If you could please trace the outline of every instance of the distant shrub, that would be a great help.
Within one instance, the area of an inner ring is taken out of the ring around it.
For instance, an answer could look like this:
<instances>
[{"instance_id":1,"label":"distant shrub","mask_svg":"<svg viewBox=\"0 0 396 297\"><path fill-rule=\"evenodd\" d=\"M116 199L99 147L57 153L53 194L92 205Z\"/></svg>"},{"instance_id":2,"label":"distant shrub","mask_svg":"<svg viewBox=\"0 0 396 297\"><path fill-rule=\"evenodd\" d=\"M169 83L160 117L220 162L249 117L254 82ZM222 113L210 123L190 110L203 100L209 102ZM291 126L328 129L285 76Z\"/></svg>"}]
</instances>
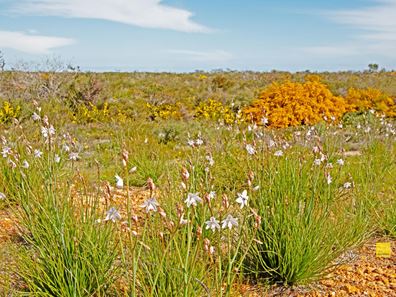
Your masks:
<instances>
[{"instance_id":1,"label":"distant shrub","mask_svg":"<svg viewBox=\"0 0 396 297\"><path fill-rule=\"evenodd\" d=\"M21 114L21 106L17 105L13 106L10 102L6 101L4 101L0 106L0 123L8 123L12 121L14 119L18 119Z\"/></svg>"},{"instance_id":2,"label":"distant shrub","mask_svg":"<svg viewBox=\"0 0 396 297\"><path fill-rule=\"evenodd\" d=\"M350 110L355 111L363 111L371 109L384 113L387 116L393 117L396 116L396 105L395 100L390 97L379 90L371 88L362 89L350 88L345 98L349 106Z\"/></svg>"},{"instance_id":3,"label":"distant shrub","mask_svg":"<svg viewBox=\"0 0 396 297\"><path fill-rule=\"evenodd\" d=\"M73 120L73 122L80 123L102 122L106 122L109 121L110 117L109 108L108 103L104 103L102 107L99 107L90 103L88 105L82 104L76 106L75 111L72 116Z\"/></svg>"},{"instance_id":4,"label":"distant shrub","mask_svg":"<svg viewBox=\"0 0 396 297\"><path fill-rule=\"evenodd\" d=\"M172 103L153 104L147 103L146 105L149 110L150 115L149 116L150 120L154 120L158 118L163 119L180 119L182 116L181 109L181 105L180 103L170 104Z\"/></svg>"},{"instance_id":5,"label":"distant shrub","mask_svg":"<svg viewBox=\"0 0 396 297\"><path fill-rule=\"evenodd\" d=\"M67 88L67 94L64 100L70 108L74 109L78 109L82 103L88 107L92 105L97 103L102 94L103 90L103 86L102 82L98 79L96 75L80 75L73 79L70 83Z\"/></svg>"},{"instance_id":6,"label":"distant shrub","mask_svg":"<svg viewBox=\"0 0 396 297\"><path fill-rule=\"evenodd\" d=\"M256 122L260 123L263 117L267 117L269 126L277 128L302 125L310 125L315 124L321 121L326 117L336 119L340 118L347 110L347 106L345 100L341 97L333 95L328 86L321 82L318 76L310 75L305 78L305 82L297 82L287 81L283 83L274 83L264 90L254 102L243 111L247 118Z\"/></svg>"},{"instance_id":7,"label":"distant shrub","mask_svg":"<svg viewBox=\"0 0 396 297\"><path fill-rule=\"evenodd\" d=\"M214 89L221 89L225 90L231 88L235 83L223 74L219 74L219 75L214 76L212 80L212 85Z\"/></svg>"},{"instance_id":8,"label":"distant shrub","mask_svg":"<svg viewBox=\"0 0 396 297\"><path fill-rule=\"evenodd\" d=\"M231 124L235 122L236 118L235 114L230 107L227 106L216 100L212 99L208 99L208 100L200 103L195 109L195 117L198 118L209 119L213 120L222 121L226 124Z\"/></svg>"}]
</instances>

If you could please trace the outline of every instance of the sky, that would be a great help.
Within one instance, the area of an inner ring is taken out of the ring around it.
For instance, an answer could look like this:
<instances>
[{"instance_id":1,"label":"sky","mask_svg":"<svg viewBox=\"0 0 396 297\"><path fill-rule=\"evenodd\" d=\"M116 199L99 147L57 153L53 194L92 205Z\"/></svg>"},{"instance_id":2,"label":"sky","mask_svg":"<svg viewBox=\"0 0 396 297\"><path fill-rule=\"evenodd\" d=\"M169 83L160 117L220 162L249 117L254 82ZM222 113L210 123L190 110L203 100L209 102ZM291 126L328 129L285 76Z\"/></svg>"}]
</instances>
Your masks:
<instances>
[{"instance_id":1,"label":"sky","mask_svg":"<svg viewBox=\"0 0 396 297\"><path fill-rule=\"evenodd\" d=\"M396 0L280 0L163 0L0 0L0 48L9 69L26 61L29 66L50 59L64 61L87 71L155 71L186 72L219 69L267 71L275 70L298 71L322 71L365 70L369 63L377 63L381 68L396 69Z\"/></svg>"}]
</instances>

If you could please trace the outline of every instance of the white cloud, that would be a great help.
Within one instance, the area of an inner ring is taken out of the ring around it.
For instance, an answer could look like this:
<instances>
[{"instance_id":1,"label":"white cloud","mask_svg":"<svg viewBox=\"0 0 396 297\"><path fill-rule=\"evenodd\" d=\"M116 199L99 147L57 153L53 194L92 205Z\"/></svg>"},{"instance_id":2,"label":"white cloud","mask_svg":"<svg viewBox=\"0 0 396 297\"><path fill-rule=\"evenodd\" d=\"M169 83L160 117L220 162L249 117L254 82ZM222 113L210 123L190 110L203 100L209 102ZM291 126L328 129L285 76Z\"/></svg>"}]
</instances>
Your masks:
<instances>
[{"instance_id":1,"label":"white cloud","mask_svg":"<svg viewBox=\"0 0 396 297\"><path fill-rule=\"evenodd\" d=\"M0 48L9 48L13 49L27 53L36 54L48 54L51 49L68 45L73 44L75 40L67 38L50 36L38 35L33 35L22 32L14 31L0 31Z\"/></svg>"},{"instance_id":2,"label":"white cloud","mask_svg":"<svg viewBox=\"0 0 396 297\"><path fill-rule=\"evenodd\" d=\"M316 46L301 48L302 52L314 55L316 57L346 57L359 56L374 57L381 56L393 59L396 51L396 0L373 0L371 6L362 7L348 10L328 11L322 14L327 18L336 23L349 26L357 31L348 42L336 44L324 44Z\"/></svg>"},{"instance_id":3,"label":"white cloud","mask_svg":"<svg viewBox=\"0 0 396 297\"><path fill-rule=\"evenodd\" d=\"M191 20L193 14L189 11L162 4L162 0L22 0L11 9L16 13L28 14L58 16L74 18L100 19L148 28L159 28L187 32L209 32L210 29Z\"/></svg>"},{"instance_id":4,"label":"white cloud","mask_svg":"<svg viewBox=\"0 0 396 297\"><path fill-rule=\"evenodd\" d=\"M368 7L332 12L328 14L331 19L336 22L354 27L369 34L363 34L362 37L369 39L390 41L388 40L396 41L396 0L381 0L379 1L375 1L375 5Z\"/></svg>"},{"instance_id":5,"label":"white cloud","mask_svg":"<svg viewBox=\"0 0 396 297\"><path fill-rule=\"evenodd\" d=\"M168 52L179 56L185 59L188 59L193 61L210 62L223 62L232 59L233 55L230 53L222 50L206 51L202 51L182 50L169 50Z\"/></svg>"}]
</instances>

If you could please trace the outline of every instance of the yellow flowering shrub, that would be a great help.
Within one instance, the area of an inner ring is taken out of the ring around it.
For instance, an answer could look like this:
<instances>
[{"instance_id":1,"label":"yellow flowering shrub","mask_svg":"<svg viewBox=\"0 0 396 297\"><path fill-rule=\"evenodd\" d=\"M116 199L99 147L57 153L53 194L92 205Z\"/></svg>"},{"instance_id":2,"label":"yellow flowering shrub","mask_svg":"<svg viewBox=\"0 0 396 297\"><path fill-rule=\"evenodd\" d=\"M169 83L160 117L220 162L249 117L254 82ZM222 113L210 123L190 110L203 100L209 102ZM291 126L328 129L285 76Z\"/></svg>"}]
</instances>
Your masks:
<instances>
[{"instance_id":1,"label":"yellow flowering shrub","mask_svg":"<svg viewBox=\"0 0 396 297\"><path fill-rule=\"evenodd\" d=\"M149 114L150 119L154 120L158 118L163 119L179 119L182 117L181 108L181 104L179 103L172 104L168 103L158 104L153 104L147 103L146 105L149 110L150 116Z\"/></svg>"},{"instance_id":2,"label":"yellow flowering shrub","mask_svg":"<svg viewBox=\"0 0 396 297\"><path fill-rule=\"evenodd\" d=\"M230 107L224 105L220 102L216 100L212 99L208 99L208 100L199 104L195 109L195 117L198 118L209 119L218 121L218 120L222 121L226 124L231 124L235 122L236 118L235 114Z\"/></svg>"},{"instance_id":3,"label":"yellow flowering shrub","mask_svg":"<svg viewBox=\"0 0 396 297\"><path fill-rule=\"evenodd\" d=\"M18 119L21 113L21 108L19 105L15 106L11 105L11 103L7 101L4 101L0 107L0 123L8 123L12 121L14 119Z\"/></svg>"},{"instance_id":4,"label":"yellow flowering shrub","mask_svg":"<svg viewBox=\"0 0 396 297\"><path fill-rule=\"evenodd\" d=\"M72 116L73 120L73 122L78 123L104 122L108 121L111 117L110 116L108 103L104 103L102 107L98 107L91 103L87 105L83 104L79 104L76 108L76 110Z\"/></svg>"},{"instance_id":5,"label":"yellow flowering shrub","mask_svg":"<svg viewBox=\"0 0 396 297\"><path fill-rule=\"evenodd\" d=\"M346 98L345 98L350 107L349 107L351 111L362 111L372 109L383 113L387 116L394 117L396 116L396 106L395 99L388 96L379 90L371 88L364 89L360 89L350 88L348 91Z\"/></svg>"},{"instance_id":6,"label":"yellow flowering shrub","mask_svg":"<svg viewBox=\"0 0 396 297\"><path fill-rule=\"evenodd\" d=\"M263 117L267 118L269 126L277 128L302 125L310 125L315 124L321 121L326 117L329 119L339 119L347 110L347 106L344 98L333 95L326 85L320 81L319 76L312 75L305 77L305 82L297 82L287 81L283 83L274 83L261 92L258 99L249 106L243 110L245 117L260 124Z\"/></svg>"}]
</instances>

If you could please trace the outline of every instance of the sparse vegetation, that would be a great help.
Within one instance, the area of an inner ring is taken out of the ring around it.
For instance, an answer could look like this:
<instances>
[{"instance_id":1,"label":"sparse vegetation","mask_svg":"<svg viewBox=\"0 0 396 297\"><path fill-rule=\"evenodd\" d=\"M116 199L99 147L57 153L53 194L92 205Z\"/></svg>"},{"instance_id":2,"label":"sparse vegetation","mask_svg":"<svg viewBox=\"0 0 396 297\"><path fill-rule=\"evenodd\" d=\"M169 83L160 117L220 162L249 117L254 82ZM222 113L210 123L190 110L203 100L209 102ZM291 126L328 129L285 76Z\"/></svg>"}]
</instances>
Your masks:
<instances>
[{"instance_id":1,"label":"sparse vegetation","mask_svg":"<svg viewBox=\"0 0 396 297\"><path fill-rule=\"evenodd\" d=\"M6 275L7 283L0 282L0 292L6 295L73 296L235 296L247 284L260 285L264 291L273 283L289 286L305 284L327 275L340 256L367 241L374 232L395 236L396 192L394 181L396 166L395 86L390 83L396 77L394 72L326 73L308 76L304 73L291 74L282 72L264 73L247 72L171 74L134 73L92 74L73 72L28 73L4 71L0 73L0 209L12 217L19 230L20 241L0 238L0 256L15 259L15 264L0 273Z\"/></svg>"}]
</instances>

